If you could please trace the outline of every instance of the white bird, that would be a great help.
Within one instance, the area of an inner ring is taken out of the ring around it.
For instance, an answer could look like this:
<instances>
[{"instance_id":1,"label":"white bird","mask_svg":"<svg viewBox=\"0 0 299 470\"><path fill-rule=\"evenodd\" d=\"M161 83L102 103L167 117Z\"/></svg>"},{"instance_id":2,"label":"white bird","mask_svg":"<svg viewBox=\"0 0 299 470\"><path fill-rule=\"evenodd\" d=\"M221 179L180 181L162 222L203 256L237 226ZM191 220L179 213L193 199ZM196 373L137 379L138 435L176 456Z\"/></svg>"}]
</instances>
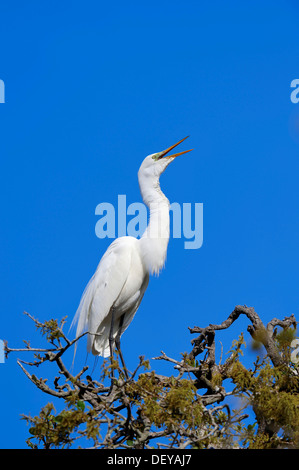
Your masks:
<instances>
[{"instance_id":1,"label":"white bird","mask_svg":"<svg viewBox=\"0 0 299 470\"><path fill-rule=\"evenodd\" d=\"M159 274L165 262L169 237L169 201L160 188L159 178L169 164L179 155L189 152L190 150L167 156L169 152L187 138L186 137L174 145L161 152L149 155L144 159L138 172L138 180L142 197L150 212L149 224L140 240L130 236L121 237L112 242L100 261L95 273L89 282L84 292L72 324L77 323L76 337L80 336L84 331L88 330L87 350L97 356L112 357L114 345L117 349L123 362L120 346L120 338L131 322L139 306L148 285L150 274Z\"/></svg>"}]
</instances>

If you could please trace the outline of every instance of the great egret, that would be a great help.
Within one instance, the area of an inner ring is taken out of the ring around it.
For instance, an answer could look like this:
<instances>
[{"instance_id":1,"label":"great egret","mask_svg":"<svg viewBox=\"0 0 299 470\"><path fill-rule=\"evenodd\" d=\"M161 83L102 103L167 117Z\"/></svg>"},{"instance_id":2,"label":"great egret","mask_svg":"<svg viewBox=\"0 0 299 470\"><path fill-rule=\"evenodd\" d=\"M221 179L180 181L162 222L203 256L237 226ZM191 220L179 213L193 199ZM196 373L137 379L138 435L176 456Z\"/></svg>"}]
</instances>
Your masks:
<instances>
[{"instance_id":1,"label":"great egret","mask_svg":"<svg viewBox=\"0 0 299 470\"><path fill-rule=\"evenodd\" d=\"M164 265L166 256L169 237L169 201L160 189L159 178L169 164L178 156L191 151L189 150L167 156L169 152L187 138L181 140L164 151L149 155L144 159L138 172L139 186L143 200L150 210L149 224L140 240L130 236L121 237L112 242L100 261L95 273L89 282L83 294L77 311L72 324L77 323L76 337L80 336L87 328L88 333L87 350L98 356L113 356L114 343L123 361L120 349L120 338L131 322L139 306L148 285L150 274L158 274Z\"/></svg>"}]
</instances>

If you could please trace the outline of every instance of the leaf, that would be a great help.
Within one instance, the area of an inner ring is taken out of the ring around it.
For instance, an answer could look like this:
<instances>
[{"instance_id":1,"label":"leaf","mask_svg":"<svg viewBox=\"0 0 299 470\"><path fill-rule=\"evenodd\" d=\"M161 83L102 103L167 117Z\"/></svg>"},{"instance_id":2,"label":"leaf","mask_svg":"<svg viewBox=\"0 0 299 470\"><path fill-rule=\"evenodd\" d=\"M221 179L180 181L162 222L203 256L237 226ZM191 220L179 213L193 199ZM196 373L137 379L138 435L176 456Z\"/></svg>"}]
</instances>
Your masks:
<instances>
[{"instance_id":1,"label":"leaf","mask_svg":"<svg viewBox=\"0 0 299 470\"><path fill-rule=\"evenodd\" d=\"M85 405L84 401L80 400L77 402L77 408L81 410L82 411L86 410L85 409Z\"/></svg>"}]
</instances>

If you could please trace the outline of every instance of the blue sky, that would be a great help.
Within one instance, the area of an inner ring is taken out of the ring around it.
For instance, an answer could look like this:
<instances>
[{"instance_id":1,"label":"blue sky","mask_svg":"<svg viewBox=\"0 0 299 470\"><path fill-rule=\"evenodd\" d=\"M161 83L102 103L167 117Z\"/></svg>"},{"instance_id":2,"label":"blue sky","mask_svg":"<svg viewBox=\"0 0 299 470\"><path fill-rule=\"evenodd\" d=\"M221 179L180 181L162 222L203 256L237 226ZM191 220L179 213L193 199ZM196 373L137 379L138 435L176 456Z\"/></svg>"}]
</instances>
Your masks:
<instances>
[{"instance_id":1,"label":"blue sky","mask_svg":"<svg viewBox=\"0 0 299 470\"><path fill-rule=\"evenodd\" d=\"M299 218L298 154L299 146L299 105L291 102L291 81L299 77L299 57L298 4L294 1L209 2L164 0L147 2L87 2L60 2L14 1L1 4L0 55L0 77L5 83L5 104L0 104L1 286L2 310L0 336L12 347L22 347L22 339L31 339L32 346L43 344L23 310L43 321L67 315L70 323L84 288L111 240L101 240L95 236L95 208L101 201L116 204L118 194L125 194L129 203L141 201L137 179L138 168L146 155L162 150L185 136L191 135L184 148L193 147L194 151L177 159L161 177L161 187L171 202L204 203L204 243L199 250L186 250L182 239L170 239L166 268L158 278L152 278L140 309L123 337L122 348L129 368L134 369L141 354L150 359L163 351L176 358L191 347L188 326L204 326L224 320L238 303L253 306L264 321L298 312ZM29 430L20 418L21 413L35 415L52 398L42 394L25 378L12 355L0 368L2 432L0 448L23 448ZM242 330L248 340L246 319L242 319L220 337L225 349ZM164 370L162 364L151 361L152 368ZM36 370L36 375L45 377L43 370ZM83 344L80 356L86 360Z\"/></svg>"}]
</instances>

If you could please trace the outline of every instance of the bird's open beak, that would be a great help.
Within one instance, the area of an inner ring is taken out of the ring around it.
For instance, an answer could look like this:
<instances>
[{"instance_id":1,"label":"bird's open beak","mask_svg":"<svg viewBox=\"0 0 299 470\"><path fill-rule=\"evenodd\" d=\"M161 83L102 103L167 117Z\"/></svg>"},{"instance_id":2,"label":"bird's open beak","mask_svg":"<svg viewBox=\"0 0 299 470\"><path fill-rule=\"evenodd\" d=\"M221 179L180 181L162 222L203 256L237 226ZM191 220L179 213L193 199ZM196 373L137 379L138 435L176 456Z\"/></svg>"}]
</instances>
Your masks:
<instances>
[{"instance_id":1,"label":"bird's open beak","mask_svg":"<svg viewBox=\"0 0 299 470\"><path fill-rule=\"evenodd\" d=\"M174 158L178 156L187 153L194 149L192 149L180 152L175 154L169 155L167 155L169 152L181 143L190 136L187 136L175 144L171 146L165 150L161 152L160 153L158 159L160 159L166 156L166 158Z\"/></svg>"}]
</instances>

